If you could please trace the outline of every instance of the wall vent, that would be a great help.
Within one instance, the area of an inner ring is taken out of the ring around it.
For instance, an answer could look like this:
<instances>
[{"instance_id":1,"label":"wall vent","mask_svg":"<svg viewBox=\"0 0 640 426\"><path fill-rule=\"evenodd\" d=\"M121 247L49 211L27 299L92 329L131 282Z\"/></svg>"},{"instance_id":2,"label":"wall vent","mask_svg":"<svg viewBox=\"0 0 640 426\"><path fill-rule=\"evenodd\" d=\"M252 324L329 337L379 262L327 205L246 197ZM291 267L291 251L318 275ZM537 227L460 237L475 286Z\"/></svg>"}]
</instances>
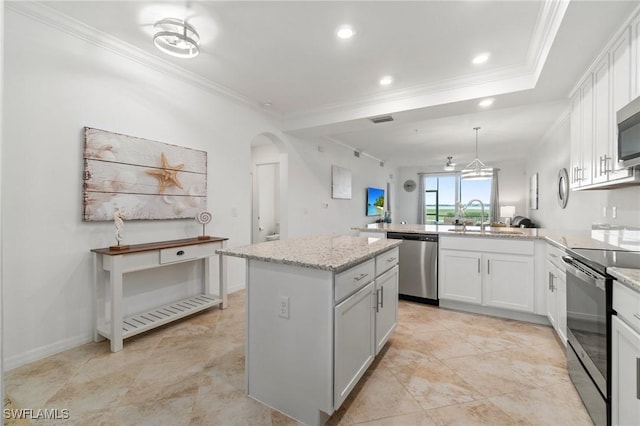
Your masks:
<instances>
[{"instance_id":1,"label":"wall vent","mask_svg":"<svg viewBox=\"0 0 640 426\"><path fill-rule=\"evenodd\" d=\"M375 124L387 122L394 121L394 118L390 115L383 115L385 116L371 117L368 119Z\"/></svg>"}]
</instances>

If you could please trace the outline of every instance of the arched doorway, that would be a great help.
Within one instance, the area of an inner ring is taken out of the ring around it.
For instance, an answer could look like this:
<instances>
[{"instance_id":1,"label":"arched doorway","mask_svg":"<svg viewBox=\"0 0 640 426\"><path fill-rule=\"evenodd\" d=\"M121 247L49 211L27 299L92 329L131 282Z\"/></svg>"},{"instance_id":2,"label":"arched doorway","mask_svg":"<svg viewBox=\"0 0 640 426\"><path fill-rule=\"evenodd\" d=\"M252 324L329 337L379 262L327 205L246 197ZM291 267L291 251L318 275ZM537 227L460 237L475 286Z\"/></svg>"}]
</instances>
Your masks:
<instances>
[{"instance_id":1,"label":"arched doorway","mask_svg":"<svg viewBox=\"0 0 640 426\"><path fill-rule=\"evenodd\" d=\"M287 230L288 161L288 157L284 144L281 139L270 133L262 133L255 136L251 142L252 192L252 212L251 237L252 243L281 239L286 238Z\"/></svg>"}]
</instances>

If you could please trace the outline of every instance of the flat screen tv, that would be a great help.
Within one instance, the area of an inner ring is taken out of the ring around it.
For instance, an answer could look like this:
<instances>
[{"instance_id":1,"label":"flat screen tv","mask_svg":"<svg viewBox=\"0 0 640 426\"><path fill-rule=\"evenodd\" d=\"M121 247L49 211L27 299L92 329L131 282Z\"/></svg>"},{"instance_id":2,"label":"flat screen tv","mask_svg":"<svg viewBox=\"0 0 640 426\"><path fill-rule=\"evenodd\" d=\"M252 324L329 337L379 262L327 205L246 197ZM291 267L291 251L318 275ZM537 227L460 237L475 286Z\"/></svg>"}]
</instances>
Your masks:
<instances>
[{"instance_id":1,"label":"flat screen tv","mask_svg":"<svg viewBox=\"0 0 640 426\"><path fill-rule=\"evenodd\" d=\"M385 191L382 189L371 187L367 188L366 199L367 197L366 216L378 216L383 214L385 202Z\"/></svg>"}]
</instances>

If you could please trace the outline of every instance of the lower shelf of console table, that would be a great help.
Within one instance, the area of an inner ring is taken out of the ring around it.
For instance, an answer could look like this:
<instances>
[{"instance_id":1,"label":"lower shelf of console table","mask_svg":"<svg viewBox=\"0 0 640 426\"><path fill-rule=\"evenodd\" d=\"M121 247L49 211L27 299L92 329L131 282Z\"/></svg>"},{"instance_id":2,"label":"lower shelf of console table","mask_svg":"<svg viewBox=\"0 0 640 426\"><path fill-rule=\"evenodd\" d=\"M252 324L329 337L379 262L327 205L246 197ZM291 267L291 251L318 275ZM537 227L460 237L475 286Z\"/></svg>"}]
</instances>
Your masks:
<instances>
[{"instance_id":1,"label":"lower shelf of console table","mask_svg":"<svg viewBox=\"0 0 640 426\"><path fill-rule=\"evenodd\" d=\"M94 340L99 341L105 338L109 339L112 353L122 350L124 339L215 306L225 309L227 305L226 282L226 257L215 255L215 250L226 247L226 238L211 237L208 239L188 239L133 245L121 250L108 248L91 250L95 255L96 316L94 330ZM123 318L123 277L126 273L159 267L171 264L195 261L203 261L202 283L203 293L196 295ZM218 284L218 294L212 294L214 281ZM108 319L106 307L108 300L110 305ZM217 256L217 266L214 261Z\"/></svg>"}]
</instances>

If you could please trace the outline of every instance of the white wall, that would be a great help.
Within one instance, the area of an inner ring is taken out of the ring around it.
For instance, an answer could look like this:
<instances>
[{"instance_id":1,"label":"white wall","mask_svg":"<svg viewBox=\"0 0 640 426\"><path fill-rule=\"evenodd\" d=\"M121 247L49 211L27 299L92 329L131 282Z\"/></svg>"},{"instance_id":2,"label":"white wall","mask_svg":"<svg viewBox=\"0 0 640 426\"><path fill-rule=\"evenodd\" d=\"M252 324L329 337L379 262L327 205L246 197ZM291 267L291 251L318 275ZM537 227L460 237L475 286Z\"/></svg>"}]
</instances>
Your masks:
<instances>
[{"instance_id":1,"label":"white wall","mask_svg":"<svg viewBox=\"0 0 640 426\"><path fill-rule=\"evenodd\" d=\"M508 163L491 163L491 166L500 168L499 177L500 205L512 205L516 207L516 215L522 215L526 216L527 210L526 202L528 183L525 171L525 165L524 161L516 161ZM418 188L419 182L418 173L422 172L429 173L439 173L444 172L440 169L436 169L409 167L402 167L398 169L397 187L396 191L397 197L397 206L394 220L397 223L404 221L410 224L417 224L418 216ZM416 181L416 189L411 192L405 191L403 187L404 182L409 179Z\"/></svg>"},{"instance_id":2,"label":"white wall","mask_svg":"<svg viewBox=\"0 0 640 426\"><path fill-rule=\"evenodd\" d=\"M289 176L288 230L290 237L322 233L335 233L356 235L357 231L351 231L352 227L374 222L376 217L366 217L366 188L370 186L386 189L386 183L395 181L395 169L388 165L380 167L379 162L364 155L355 158L352 150L330 142L316 141L304 141L294 138L288 138L285 142L290 159ZM331 199L331 165L337 165L352 171L352 199ZM395 203L395 194L391 194L391 202Z\"/></svg>"},{"instance_id":3,"label":"white wall","mask_svg":"<svg viewBox=\"0 0 640 426\"><path fill-rule=\"evenodd\" d=\"M63 32L36 22L9 9L6 13L4 140L2 158L2 199L4 224L2 270L4 277L4 315L10 325L3 334L6 367L10 368L54 352L88 341L92 331L93 271L91 248L104 247L114 243L112 223L86 223L81 221L83 125L208 151L208 207L215 219L206 227L209 234L229 238L229 247L250 242L250 142L257 133L275 130L263 115L237 102L169 76ZM196 236L201 230L194 220L132 222L125 223L125 242L130 244ZM229 287L244 283L244 262L239 259L229 259ZM182 265L168 274L179 276L185 270L191 282L197 282L198 271Z\"/></svg>"},{"instance_id":4,"label":"white wall","mask_svg":"<svg viewBox=\"0 0 640 426\"><path fill-rule=\"evenodd\" d=\"M562 168L570 169L570 132L569 113L545 140L541 141L539 145L533 150L526 164L527 174L539 173L539 210L529 210L530 217L542 227L552 229L575 230L589 230L593 224L610 224L640 227L640 186L625 188L605 190L571 191L569 195L567 207L563 209L558 205L556 192L558 172ZM617 218L613 219L611 213L613 206L617 207ZM606 206L608 215L603 216L603 210Z\"/></svg>"}]
</instances>

